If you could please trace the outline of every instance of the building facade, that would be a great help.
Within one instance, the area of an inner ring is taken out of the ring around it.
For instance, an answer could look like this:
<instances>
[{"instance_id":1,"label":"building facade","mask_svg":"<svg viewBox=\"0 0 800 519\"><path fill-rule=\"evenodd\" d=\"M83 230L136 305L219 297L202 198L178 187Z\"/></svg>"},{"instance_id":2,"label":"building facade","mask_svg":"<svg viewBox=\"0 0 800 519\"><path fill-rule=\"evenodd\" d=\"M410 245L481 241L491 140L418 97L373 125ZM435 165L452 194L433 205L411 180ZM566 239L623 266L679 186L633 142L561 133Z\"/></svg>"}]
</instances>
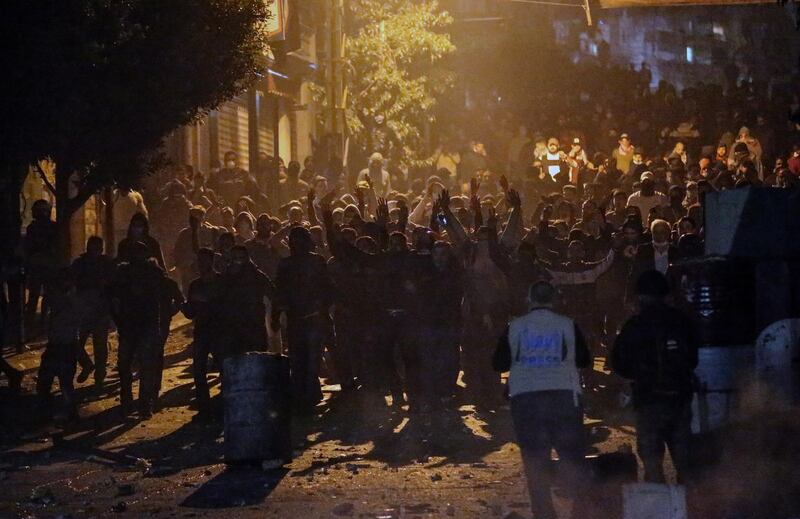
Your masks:
<instances>
[{"instance_id":1,"label":"building facade","mask_svg":"<svg viewBox=\"0 0 800 519\"><path fill-rule=\"evenodd\" d=\"M788 82L797 71L800 36L795 29L791 12L777 5L683 6L610 9L593 11L596 21L595 27L587 27L584 19L579 17L557 18L553 21L557 43L570 51L573 61L609 59L612 63L640 65L646 62L651 69L654 87L663 79L681 89L700 82L726 84L728 75L735 73L739 81L748 80L774 85Z\"/></svg>"},{"instance_id":2,"label":"building facade","mask_svg":"<svg viewBox=\"0 0 800 519\"><path fill-rule=\"evenodd\" d=\"M316 133L316 114L310 86L317 73L317 59L314 3L288 0L272 0L271 10L282 25L272 33L270 55L264 58L261 76L248 90L208 113L193 124L177 130L165 143L165 152L173 164L189 164L197 171L206 173L221 163L225 153L229 151L238 152L240 167L249 170L257 168L259 153L280 157L287 163L291 160L302 161L312 154L312 146Z\"/></svg>"}]
</instances>

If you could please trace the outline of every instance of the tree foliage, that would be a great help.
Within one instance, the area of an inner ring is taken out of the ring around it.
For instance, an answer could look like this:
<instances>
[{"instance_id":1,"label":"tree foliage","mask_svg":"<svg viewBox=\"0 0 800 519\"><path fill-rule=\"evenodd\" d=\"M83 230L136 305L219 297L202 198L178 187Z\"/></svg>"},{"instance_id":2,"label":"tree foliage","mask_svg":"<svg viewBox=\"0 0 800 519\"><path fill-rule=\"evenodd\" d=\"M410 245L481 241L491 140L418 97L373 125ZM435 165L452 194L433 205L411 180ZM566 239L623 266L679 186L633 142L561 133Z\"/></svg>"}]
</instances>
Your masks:
<instances>
[{"instance_id":1,"label":"tree foliage","mask_svg":"<svg viewBox=\"0 0 800 519\"><path fill-rule=\"evenodd\" d=\"M368 146L370 125L376 116L383 116L389 129L397 141L406 148L407 156L414 158L421 148L424 126L432 119L436 98L453 86L454 74L443 67L443 60L455 50L446 29L452 22L452 16L440 9L436 0L354 0L349 3L350 15L353 22L346 44L346 84L349 92L345 114L349 134L363 147Z\"/></svg>"},{"instance_id":2,"label":"tree foliage","mask_svg":"<svg viewBox=\"0 0 800 519\"><path fill-rule=\"evenodd\" d=\"M165 135L242 91L256 77L259 62L267 46L264 28L268 16L264 0L11 0L5 3L0 29L6 38L4 116L0 120L0 136L4 145L1 175L25 175L26 166L49 156L58 164L57 182L78 173L78 193L63 204L68 215L101 187L115 184L133 186L146 170L146 158L158 149Z\"/></svg>"}]
</instances>

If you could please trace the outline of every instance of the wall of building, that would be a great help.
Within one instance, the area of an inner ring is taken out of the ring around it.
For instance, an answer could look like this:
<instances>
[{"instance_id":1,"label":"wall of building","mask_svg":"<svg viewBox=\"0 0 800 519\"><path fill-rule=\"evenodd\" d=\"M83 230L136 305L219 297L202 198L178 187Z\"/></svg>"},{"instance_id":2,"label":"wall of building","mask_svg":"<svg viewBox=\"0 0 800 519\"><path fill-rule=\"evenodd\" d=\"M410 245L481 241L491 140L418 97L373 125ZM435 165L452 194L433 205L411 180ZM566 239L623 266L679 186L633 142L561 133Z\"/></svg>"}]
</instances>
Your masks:
<instances>
[{"instance_id":1,"label":"wall of building","mask_svg":"<svg viewBox=\"0 0 800 519\"><path fill-rule=\"evenodd\" d=\"M663 79L683 89L699 82L725 83L724 68L732 63L740 69L740 80L748 79L767 82L781 81L795 73L800 49L800 35L794 30L792 17L787 10L777 5L754 5L750 6L719 6L661 7L596 10L596 27L587 28L584 20L575 17L556 19L554 23L558 43L570 49L575 61L597 59L599 49L607 43L611 61L623 64L632 63L638 68L644 61L649 64L653 74L653 86Z\"/></svg>"},{"instance_id":2,"label":"wall of building","mask_svg":"<svg viewBox=\"0 0 800 519\"><path fill-rule=\"evenodd\" d=\"M165 149L169 159L176 164L191 164L197 171L208 172L216 161L220 161L226 152L232 150L238 153L241 167L251 170L257 167L258 153L264 152L271 156L277 155L287 163L292 160L302 160L312 154L312 143L316 135L316 108L313 101L310 86L316 75L317 62L315 21L311 11L301 2L288 2L289 7L296 8L299 21L294 25L290 25L280 41L275 43L273 56L264 63L262 77L247 91L223 104L196 122L181 129L167 140Z\"/></svg>"}]
</instances>

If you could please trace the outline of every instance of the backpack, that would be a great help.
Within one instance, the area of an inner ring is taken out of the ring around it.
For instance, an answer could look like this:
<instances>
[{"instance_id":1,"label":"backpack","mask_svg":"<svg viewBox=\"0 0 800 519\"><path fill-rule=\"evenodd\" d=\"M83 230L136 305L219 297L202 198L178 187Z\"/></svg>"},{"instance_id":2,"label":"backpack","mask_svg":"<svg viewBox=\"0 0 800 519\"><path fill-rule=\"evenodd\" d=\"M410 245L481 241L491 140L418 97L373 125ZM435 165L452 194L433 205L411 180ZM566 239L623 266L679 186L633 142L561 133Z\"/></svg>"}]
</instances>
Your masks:
<instances>
[{"instance_id":1,"label":"backpack","mask_svg":"<svg viewBox=\"0 0 800 519\"><path fill-rule=\"evenodd\" d=\"M652 330L654 337L654 346L653 357L646 360L645 379L650 390L655 395L667 397L675 397L692 392L692 378L693 370L690 363L690 346L684 330L680 328L680 323L667 321L656 324Z\"/></svg>"}]
</instances>

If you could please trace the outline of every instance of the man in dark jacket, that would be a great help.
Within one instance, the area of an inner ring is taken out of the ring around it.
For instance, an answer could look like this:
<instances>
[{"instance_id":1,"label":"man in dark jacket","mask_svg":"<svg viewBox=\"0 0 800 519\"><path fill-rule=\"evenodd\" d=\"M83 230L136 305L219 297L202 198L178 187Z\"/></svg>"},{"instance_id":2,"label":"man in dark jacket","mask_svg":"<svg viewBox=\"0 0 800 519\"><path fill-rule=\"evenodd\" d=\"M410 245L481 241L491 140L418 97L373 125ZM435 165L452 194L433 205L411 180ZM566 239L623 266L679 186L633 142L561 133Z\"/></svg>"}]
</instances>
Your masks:
<instances>
[{"instance_id":1,"label":"man in dark jacket","mask_svg":"<svg viewBox=\"0 0 800 519\"><path fill-rule=\"evenodd\" d=\"M81 324L78 353L78 361L81 366L81 372L78 377L78 382L83 383L94 370L95 388L102 387L106 373L108 354L107 342L110 325L110 317L108 309L108 288L114 274L114 260L104 253L104 243L101 237L92 236L87 240L86 251L73 262L71 268L79 298L84 306L83 320ZM94 363L85 351L85 345L90 335L92 339Z\"/></svg>"},{"instance_id":2,"label":"man in dark jacket","mask_svg":"<svg viewBox=\"0 0 800 519\"><path fill-rule=\"evenodd\" d=\"M651 482L664 482L663 461L665 443L669 450L680 482L685 481L688 462L688 451L690 438L691 404L693 389L693 373L698 361L698 338L692 322L679 311L667 305L663 300L669 290L667 279L659 271L651 270L642 274L635 285L641 308L623 327L612 352L612 369L621 376L633 380L633 403L636 414L637 448L645 469L645 480Z\"/></svg>"},{"instance_id":3,"label":"man in dark jacket","mask_svg":"<svg viewBox=\"0 0 800 519\"><path fill-rule=\"evenodd\" d=\"M26 326L32 327L39 302L40 296L42 296L42 317L47 314L46 288L56 272L56 249L58 241L56 223L51 219L52 207L46 200L37 200L32 207L33 220L27 227L23 243L25 258L25 279L28 292L28 298L25 308Z\"/></svg>"},{"instance_id":4,"label":"man in dark jacket","mask_svg":"<svg viewBox=\"0 0 800 519\"><path fill-rule=\"evenodd\" d=\"M679 255L676 247L670 243L671 227L667 221L658 219L652 222L650 226L652 241L638 246L632 263L628 280L628 303L632 302L636 284L641 275L646 271L655 270L666 276L669 267L677 260Z\"/></svg>"},{"instance_id":5,"label":"man in dark jacket","mask_svg":"<svg viewBox=\"0 0 800 519\"><path fill-rule=\"evenodd\" d=\"M135 242L129 245L130 261L120 265L110 286L112 316L117 326L119 336L118 367L121 389L121 406L124 414L130 413L133 404L132 389L132 366L134 355L139 357L140 372L139 411L142 417L150 417L157 399L160 382L161 360L160 356L162 339L161 322L164 312L162 308L170 287L170 280L154 260L150 259L151 251L144 242Z\"/></svg>"},{"instance_id":6,"label":"man in dark jacket","mask_svg":"<svg viewBox=\"0 0 800 519\"><path fill-rule=\"evenodd\" d=\"M310 412L322 398L319 375L323 342L331 337L332 327L329 313L333 300L334 289L323 257L312 252L314 246L309 231L302 227L294 227L289 234L290 256L279 263L276 281L276 298L273 305L272 315L273 327L278 327L281 314L286 313L288 324L287 328L293 398L296 406L301 412Z\"/></svg>"},{"instance_id":7,"label":"man in dark jacket","mask_svg":"<svg viewBox=\"0 0 800 519\"><path fill-rule=\"evenodd\" d=\"M219 354L224 357L252 351L267 351L266 305L266 299L273 300L275 293L275 287L271 279L257 268L250 258L248 249L243 245L232 246L230 264L222 274L218 317L221 328L219 338L221 345Z\"/></svg>"},{"instance_id":8,"label":"man in dark jacket","mask_svg":"<svg viewBox=\"0 0 800 519\"><path fill-rule=\"evenodd\" d=\"M197 264L200 275L188 285L187 300L183 307L183 312L186 317L194 321L193 358L193 371L198 409L198 418L202 420L210 418L210 397L207 379L209 353L215 356L214 361L219 361L217 348L218 330L216 319L220 289L220 274L214 270L214 251L209 248L200 248L197 254Z\"/></svg>"}]
</instances>

